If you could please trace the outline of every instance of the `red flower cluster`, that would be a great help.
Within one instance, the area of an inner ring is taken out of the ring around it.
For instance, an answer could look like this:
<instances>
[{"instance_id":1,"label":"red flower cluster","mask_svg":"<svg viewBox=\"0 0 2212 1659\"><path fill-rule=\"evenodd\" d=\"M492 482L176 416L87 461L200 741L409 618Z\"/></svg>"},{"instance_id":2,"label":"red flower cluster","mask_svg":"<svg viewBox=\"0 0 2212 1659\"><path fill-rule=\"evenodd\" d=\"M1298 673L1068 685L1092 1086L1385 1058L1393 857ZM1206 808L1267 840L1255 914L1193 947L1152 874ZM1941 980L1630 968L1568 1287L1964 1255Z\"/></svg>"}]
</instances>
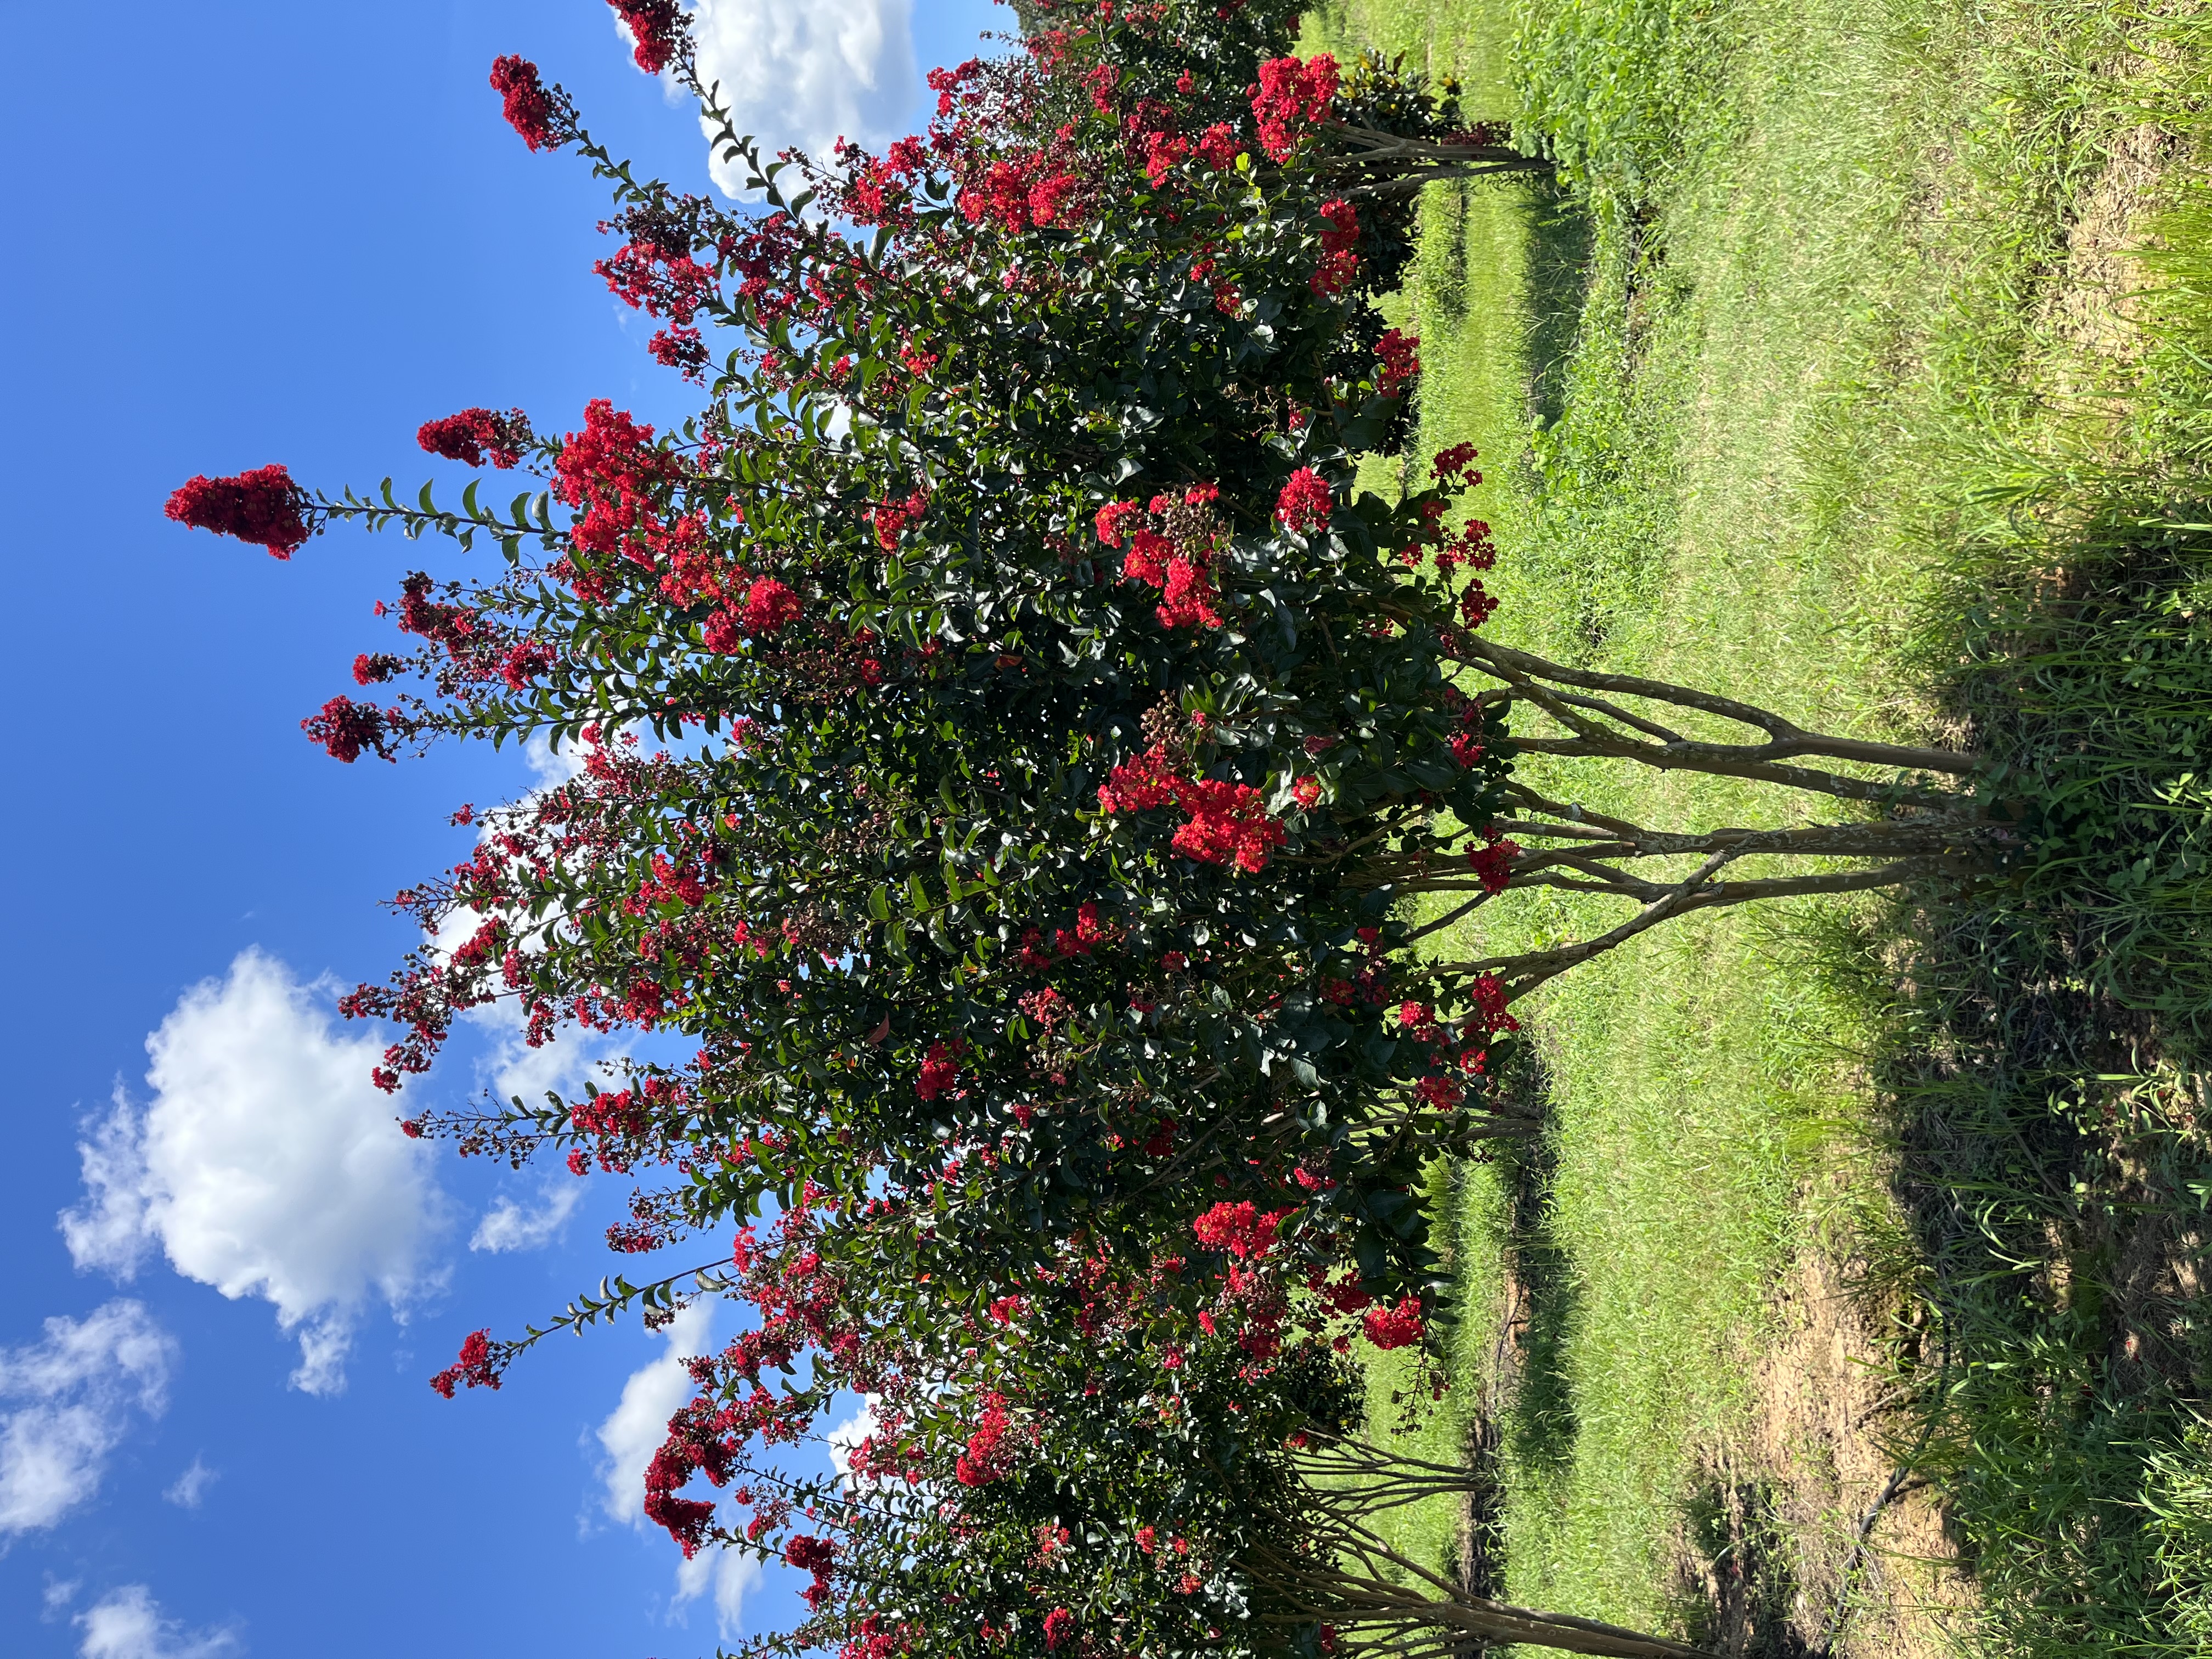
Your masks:
<instances>
[{"instance_id":1,"label":"red flower cluster","mask_svg":"<svg viewBox=\"0 0 2212 1659\"><path fill-rule=\"evenodd\" d=\"M1376 355L1382 367L1376 386L1381 396L1396 397L1419 375L1421 367L1417 354L1420 342L1417 337L1407 337L1395 328L1387 331L1377 343Z\"/></svg>"},{"instance_id":2,"label":"red flower cluster","mask_svg":"<svg viewBox=\"0 0 2212 1659\"><path fill-rule=\"evenodd\" d=\"M366 750L387 761L396 760L391 747L397 711L380 710L373 705L355 703L343 695L329 700L318 714L301 721L301 729L335 758L350 764Z\"/></svg>"},{"instance_id":3,"label":"red flower cluster","mask_svg":"<svg viewBox=\"0 0 2212 1659\"><path fill-rule=\"evenodd\" d=\"M667 1530L689 1560L703 1546L715 1512L713 1502L683 1498L679 1494L696 1468L707 1468L711 1479L719 1462L726 1465L726 1452L719 1441L707 1436L679 1437L679 1425L699 1402L695 1402L670 1420L670 1437L655 1454L645 1474L643 1511L648 1519Z\"/></svg>"},{"instance_id":4,"label":"red flower cluster","mask_svg":"<svg viewBox=\"0 0 2212 1659\"><path fill-rule=\"evenodd\" d=\"M469 1388L485 1387L496 1390L501 1385L501 1374L505 1367L501 1358L490 1343L489 1329L480 1329L465 1337L455 1364L431 1377L429 1385L444 1398L453 1399L457 1385L465 1382Z\"/></svg>"},{"instance_id":5,"label":"red flower cluster","mask_svg":"<svg viewBox=\"0 0 2212 1659\"><path fill-rule=\"evenodd\" d=\"M1510 882L1511 860L1522 852L1517 843L1493 830L1486 831L1485 844L1480 848L1470 849L1467 856L1469 867L1478 877L1486 896L1494 896L1504 890Z\"/></svg>"},{"instance_id":6,"label":"red flower cluster","mask_svg":"<svg viewBox=\"0 0 2212 1659\"><path fill-rule=\"evenodd\" d=\"M986 1395L983 1410L963 1453L956 1461L955 1475L959 1483L970 1487L985 1486L1006 1477L1011 1471L1012 1461L1021 1445L1006 1410L1005 1396L994 1391Z\"/></svg>"},{"instance_id":7,"label":"red flower cluster","mask_svg":"<svg viewBox=\"0 0 2212 1659\"><path fill-rule=\"evenodd\" d=\"M225 478L196 476L171 494L165 506L166 516L192 528L202 528L264 546L275 557L286 560L312 533L304 516L308 500L283 465L273 464Z\"/></svg>"},{"instance_id":8,"label":"red flower cluster","mask_svg":"<svg viewBox=\"0 0 2212 1659\"><path fill-rule=\"evenodd\" d=\"M1126 545L1122 576L1160 589L1163 600L1155 611L1163 627L1220 628L1224 621L1214 606L1220 596L1211 570L1218 533L1210 509L1219 495L1218 487L1210 483L1190 487L1179 498L1164 495L1153 497L1148 510L1134 502L1112 502L1097 512L1094 524L1101 543L1117 549Z\"/></svg>"},{"instance_id":9,"label":"red flower cluster","mask_svg":"<svg viewBox=\"0 0 2212 1659\"><path fill-rule=\"evenodd\" d=\"M1023 161L995 161L960 190L957 202L962 213L970 224L989 220L1008 234L1017 234L1030 227L1046 227L1056 222L1081 181L1073 172L1053 167L1041 153Z\"/></svg>"},{"instance_id":10,"label":"red flower cluster","mask_svg":"<svg viewBox=\"0 0 2212 1659\"><path fill-rule=\"evenodd\" d=\"M635 40L634 59L647 74L659 74L677 54L684 37L684 20L677 0L608 0Z\"/></svg>"},{"instance_id":11,"label":"red flower cluster","mask_svg":"<svg viewBox=\"0 0 2212 1659\"><path fill-rule=\"evenodd\" d=\"M1164 182L1170 170L1191 153L1192 146L1188 139L1168 133L1156 131L1145 135L1146 154L1144 167L1148 181L1156 187Z\"/></svg>"},{"instance_id":12,"label":"red flower cluster","mask_svg":"<svg viewBox=\"0 0 2212 1659\"><path fill-rule=\"evenodd\" d=\"M494 60L489 83L502 95L504 117L532 151L557 147L574 136L573 112L557 90L549 91L542 83L538 66L520 56L506 55Z\"/></svg>"},{"instance_id":13,"label":"red flower cluster","mask_svg":"<svg viewBox=\"0 0 2212 1659\"><path fill-rule=\"evenodd\" d=\"M497 672L510 690L519 694L527 690L531 684L553 665L556 655L550 647L534 641L525 641L514 645L497 663Z\"/></svg>"},{"instance_id":14,"label":"red flower cluster","mask_svg":"<svg viewBox=\"0 0 2212 1659\"><path fill-rule=\"evenodd\" d=\"M1266 814L1261 791L1237 782L1186 779L1169 769L1164 744L1114 769L1097 793L1102 809L1109 813L1132 812L1172 803L1191 816L1172 837L1173 849L1197 862L1219 865L1231 863L1248 873L1258 873L1287 837L1282 823Z\"/></svg>"},{"instance_id":15,"label":"red flower cluster","mask_svg":"<svg viewBox=\"0 0 2212 1659\"><path fill-rule=\"evenodd\" d=\"M917 1079L916 1092L924 1101L933 1101L950 1091L957 1076L957 1064L955 1054L947 1044L940 1042L933 1043L927 1053Z\"/></svg>"},{"instance_id":16,"label":"red flower cluster","mask_svg":"<svg viewBox=\"0 0 2212 1659\"><path fill-rule=\"evenodd\" d=\"M583 513L569 532L576 550L602 557L619 555L651 568L656 553L666 547L671 532L664 528L655 509L654 493L681 475L678 459L653 447L653 428L635 422L626 411L615 411L609 399L597 398L587 404L585 432L568 434L556 465L554 489L564 501Z\"/></svg>"},{"instance_id":17,"label":"red flower cluster","mask_svg":"<svg viewBox=\"0 0 2212 1659\"><path fill-rule=\"evenodd\" d=\"M648 342L648 351L661 365L678 369L688 378L697 380L710 358L698 330L675 324L655 333Z\"/></svg>"},{"instance_id":18,"label":"red flower cluster","mask_svg":"<svg viewBox=\"0 0 2212 1659\"><path fill-rule=\"evenodd\" d=\"M1058 990L1049 986L1024 994L1018 1000L1018 1007L1023 1014L1048 1034L1067 1017L1069 1004Z\"/></svg>"},{"instance_id":19,"label":"red flower cluster","mask_svg":"<svg viewBox=\"0 0 2212 1659\"><path fill-rule=\"evenodd\" d=\"M1318 54L1305 61L1294 57L1268 60L1259 66L1259 83L1252 100L1261 148L1273 161L1286 161L1298 143L1298 128L1322 120L1338 91L1339 69L1332 55Z\"/></svg>"},{"instance_id":20,"label":"red flower cluster","mask_svg":"<svg viewBox=\"0 0 2212 1659\"><path fill-rule=\"evenodd\" d=\"M902 501L879 503L871 513L871 521L879 546L887 551L896 550L904 529L908 524L919 521L927 512L929 502L927 491L918 489Z\"/></svg>"},{"instance_id":21,"label":"red flower cluster","mask_svg":"<svg viewBox=\"0 0 2212 1659\"><path fill-rule=\"evenodd\" d=\"M1309 535L1329 523L1334 506L1333 493L1328 483L1313 468L1303 467L1294 471L1279 495L1276 514L1279 521L1296 533Z\"/></svg>"},{"instance_id":22,"label":"red flower cluster","mask_svg":"<svg viewBox=\"0 0 2212 1659\"><path fill-rule=\"evenodd\" d=\"M1471 988L1476 1013L1490 1031L1519 1031L1519 1022L1508 1011L1503 982L1494 975L1485 974L1479 976Z\"/></svg>"},{"instance_id":23,"label":"red flower cluster","mask_svg":"<svg viewBox=\"0 0 2212 1659\"><path fill-rule=\"evenodd\" d=\"M754 580L746 590L738 621L746 633L757 637L772 637L799 616L803 606L797 592L778 579L764 577Z\"/></svg>"},{"instance_id":24,"label":"red flower cluster","mask_svg":"<svg viewBox=\"0 0 2212 1659\"><path fill-rule=\"evenodd\" d=\"M1193 1231L1200 1243L1212 1249L1224 1250L1241 1261L1263 1258L1277 1243L1281 1224L1297 1212L1291 1208L1261 1213L1249 1200L1237 1203L1219 1202L1193 1221Z\"/></svg>"},{"instance_id":25,"label":"red flower cluster","mask_svg":"<svg viewBox=\"0 0 2212 1659\"><path fill-rule=\"evenodd\" d=\"M1217 123L1207 128L1199 139L1198 150L1210 166L1219 170L1233 168L1238 157L1244 153L1244 146L1233 126L1226 123Z\"/></svg>"},{"instance_id":26,"label":"red flower cluster","mask_svg":"<svg viewBox=\"0 0 2212 1659\"><path fill-rule=\"evenodd\" d=\"M1380 1350L1390 1350L1419 1343L1424 1336L1425 1328L1420 1300L1416 1297L1407 1297L1394 1308L1379 1306L1370 1309L1363 1318L1363 1330L1369 1342Z\"/></svg>"},{"instance_id":27,"label":"red flower cluster","mask_svg":"<svg viewBox=\"0 0 2212 1659\"><path fill-rule=\"evenodd\" d=\"M1327 227L1321 234L1322 257L1308 282L1312 293L1323 297L1333 297L1342 293L1357 276L1360 262L1357 250L1361 233L1356 209L1346 199L1335 198L1323 204L1318 213Z\"/></svg>"},{"instance_id":28,"label":"red flower cluster","mask_svg":"<svg viewBox=\"0 0 2212 1659\"><path fill-rule=\"evenodd\" d=\"M1182 803L1193 817L1172 838L1174 849L1198 862L1219 865L1231 862L1246 873L1258 873L1268 862L1273 848L1284 843L1285 832L1281 823L1266 813L1261 792L1247 785L1206 780L1191 786L1191 793Z\"/></svg>"},{"instance_id":29,"label":"red flower cluster","mask_svg":"<svg viewBox=\"0 0 2212 1659\"><path fill-rule=\"evenodd\" d=\"M1065 1607L1055 1607L1047 1613L1043 1621L1043 1632L1048 1650L1057 1650L1073 1637L1077 1620L1073 1614Z\"/></svg>"},{"instance_id":30,"label":"red flower cluster","mask_svg":"<svg viewBox=\"0 0 2212 1659\"><path fill-rule=\"evenodd\" d=\"M829 1540L798 1535L787 1540L784 1555L785 1563L796 1569L812 1574L812 1583L800 1592L811 1609L818 1609L831 1594L831 1575L836 1552L835 1544Z\"/></svg>"},{"instance_id":31,"label":"red flower cluster","mask_svg":"<svg viewBox=\"0 0 2212 1659\"><path fill-rule=\"evenodd\" d=\"M610 290L630 307L682 325L690 325L699 310L711 302L716 292L716 270L695 261L687 248L665 246L646 241L630 241L609 259L594 262L593 271L607 282Z\"/></svg>"},{"instance_id":32,"label":"red flower cluster","mask_svg":"<svg viewBox=\"0 0 2212 1659\"><path fill-rule=\"evenodd\" d=\"M502 414L479 406L423 423L417 431L418 446L424 451L472 466L482 466L488 456L494 466L508 470L520 463L523 449L532 441L526 418L519 409Z\"/></svg>"}]
</instances>

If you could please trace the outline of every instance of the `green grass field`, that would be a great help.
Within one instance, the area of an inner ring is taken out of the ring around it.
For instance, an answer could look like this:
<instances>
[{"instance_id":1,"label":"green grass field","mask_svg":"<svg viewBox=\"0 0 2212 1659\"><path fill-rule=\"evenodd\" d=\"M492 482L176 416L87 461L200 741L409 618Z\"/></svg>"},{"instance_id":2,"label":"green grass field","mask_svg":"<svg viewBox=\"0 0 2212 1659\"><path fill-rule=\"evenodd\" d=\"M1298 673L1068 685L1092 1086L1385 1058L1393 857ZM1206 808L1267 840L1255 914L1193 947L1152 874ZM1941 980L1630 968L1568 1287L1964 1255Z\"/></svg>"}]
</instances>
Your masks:
<instances>
[{"instance_id":1,"label":"green grass field","mask_svg":"<svg viewBox=\"0 0 2212 1659\"><path fill-rule=\"evenodd\" d=\"M1461 1455L1475 1415L1497 1417L1504 1592L1516 1601L1721 1639L1692 1581L1715 1458L1741 1431L1777 1285L1808 1255L1849 1260L1864 1317L1898 1322L1883 1358L1895 1403L1879 1431L1936 1492L1970 1587L1945 1622L1963 1647L2017 1655L2212 1652L2212 1470L2191 1428L2208 1374L2197 1267L2212 1229L2200 1114L2212 963L2204 759L2212 758L2212 647L2203 470L2212 428L2212 221L2197 173L2210 36L2195 11L2142 15L2107 6L1835 0L1341 1L1308 15L1307 49L1401 52L1559 161L1557 185L1431 186L1405 325L1423 339L1422 441L1480 445L1488 476L1475 507L1499 534L1498 635L1559 659L1730 691L1820 730L1972 743L2009 765L2032 846L2008 887L1678 920L1555 983L1528 1011L1553 1128L1538 1153L1437 1173L1437 1203L1461 1286L1451 1402L1412 1438L1429 1455ZM1749 786L1532 768L1582 800L1652 823L1781 823L1793 806ZM1517 894L1481 914L1454 957L1586 936L1620 917L1600 902ZM1412 1549L1452 1559L1461 1520L1441 1504L1399 1522ZM1826 1606L1780 1610L1752 1651L1810 1651ZM1834 1557L1854 1516L1838 1513L1774 1553ZM1509 1271L1525 1316L1510 1377L1498 1375ZM1377 1363L1377 1403L1405 1377Z\"/></svg>"}]
</instances>

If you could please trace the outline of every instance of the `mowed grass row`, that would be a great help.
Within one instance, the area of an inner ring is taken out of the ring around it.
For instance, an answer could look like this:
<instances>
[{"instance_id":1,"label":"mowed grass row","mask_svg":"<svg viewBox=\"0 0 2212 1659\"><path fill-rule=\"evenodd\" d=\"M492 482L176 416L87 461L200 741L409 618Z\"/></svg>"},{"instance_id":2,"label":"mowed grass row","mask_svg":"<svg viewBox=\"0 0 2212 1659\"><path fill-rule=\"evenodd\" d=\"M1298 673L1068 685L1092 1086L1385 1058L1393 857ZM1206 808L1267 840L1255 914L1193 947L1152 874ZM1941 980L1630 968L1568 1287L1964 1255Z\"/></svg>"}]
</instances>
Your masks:
<instances>
[{"instance_id":1,"label":"mowed grass row","mask_svg":"<svg viewBox=\"0 0 2212 1659\"><path fill-rule=\"evenodd\" d=\"M1646 1627L1675 1623L1667 1566L1698 1462L1739 1410L1743 1352L1757 1340L1763 1291L1807 1226L1796 1198L1842 1124L1860 1117L1821 990L1778 957L1771 921L1750 916L1686 919L1573 974L1543 997L1532 1018L1558 1131L1536 1167L1474 1166L1453 1182L1462 1298L1455 1409L1425 1437L1432 1451L1455 1437L1498 1354L1504 1235L1516 1213L1559 1248L1543 1279L1534 1376L1522 1376L1506 1437L1505 1586L1514 1599ZM1867 698L1834 696L1828 649L1796 650L1832 630L1834 571L1751 555L1740 540L1744 502L1765 511L1789 453L1784 434L1757 458L1711 456L1719 436L1701 432L1700 352L1652 293L1630 227L1594 227L1551 193L1480 186L1431 191L1411 322L1424 341L1423 442L1476 441L1488 462L1477 509L1499 535L1498 635L1553 656L1738 691L1811 723L1877 735L1886 724ZM1513 21L1503 9L1354 6L1342 15L1342 33L1462 79L1471 114L1514 107L1503 70ZM1659 824L1778 823L1784 803L1700 781L1595 776L1585 769L1558 781L1584 804ZM1618 908L1534 894L1514 896L1457 944L1457 955L1521 948L1602 931ZM1707 469L1725 535L1679 546L1686 467ZM1431 1511L1423 1538L1441 1556L1458 1517ZM1524 1279L1544 1240L1515 1240ZM1762 366L1735 362L1732 374L1756 384Z\"/></svg>"},{"instance_id":2,"label":"mowed grass row","mask_svg":"<svg viewBox=\"0 0 2212 1659\"><path fill-rule=\"evenodd\" d=\"M2153 26L2110 8L1753 0L1710 7L1656 0L1535 0L1517 17L1504 5L1347 0L1309 15L1308 49L1376 47L1461 82L1469 114L1516 113L1560 156L1568 191L1431 188L1404 325L1423 338L1425 447L1473 439L1489 464L1477 508L1499 532L1498 635L1559 658L1728 690L1826 730L1923 738L1958 717L1947 668L1966 649L1975 593L2040 581L2036 560L2073 562L2088 500L2130 468L2185 483L2201 463L2205 386L2178 327L2152 368L2101 323L2138 276L2084 244L2146 235L2149 221L2112 180L2152 120L2188 131L2201 90L2202 44L2185 24ZM1920 918L1866 904L1682 920L1558 983L1532 1012L1556 1128L1539 1157L1441 1173L1462 1288L1453 1403L1411 1436L1429 1455L1455 1450L1495 1364L1509 1250L1536 1306L1503 1443L1504 1589L1515 1599L1644 1626L1695 1624L1673 1576L1702 1459L1739 1423L1767 1290L1796 1252L1839 1241L1891 1265L1891 1291L1937 1294L1896 1189L1905 1134L1881 1057L1902 1039L1897 1008L1815 961L1808 940L1892 943ZM2066 1525L1978 1463L1972 1424L1945 1425L1971 1547L1988 1550L1997 1595L1981 1638L1999 1652L2196 1651L2157 1633L2148 1556L2064 1555L2035 1536ZM1707 779L1601 778L1588 769L1553 775L1559 793L1650 823L1778 823L1796 805ZM1515 896L1444 949L1468 957L1601 931L1619 911L1555 896ZM1399 1524L1407 1546L1449 1563L1459 1520L1439 1505ZM2106 1568L2117 1613L2101 1633L2039 1599L2076 1597ZM2104 1431L2039 1421L2005 1455L2038 1456ZM2150 1453L2134 1443L2100 1478L2140 1499ZM1409 1386L1404 1365L1376 1366L1378 1407ZM2171 192L2171 167L2143 167L2138 192Z\"/></svg>"}]
</instances>

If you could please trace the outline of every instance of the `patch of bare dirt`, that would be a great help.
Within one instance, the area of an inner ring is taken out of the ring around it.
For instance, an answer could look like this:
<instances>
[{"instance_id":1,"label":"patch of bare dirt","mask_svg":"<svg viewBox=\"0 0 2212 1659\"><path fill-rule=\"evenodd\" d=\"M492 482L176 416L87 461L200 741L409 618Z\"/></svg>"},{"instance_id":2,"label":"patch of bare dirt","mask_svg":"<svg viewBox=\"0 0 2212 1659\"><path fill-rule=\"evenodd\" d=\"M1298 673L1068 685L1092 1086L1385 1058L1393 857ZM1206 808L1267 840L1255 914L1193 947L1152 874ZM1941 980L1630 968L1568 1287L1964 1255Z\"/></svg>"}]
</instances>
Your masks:
<instances>
[{"instance_id":1,"label":"patch of bare dirt","mask_svg":"<svg viewBox=\"0 0 2212 1659\"><path fill-rule=\"evenodd\" d=\"M2132 297L2142 275L2130 256L2145 243L2148 219L2161 201L2160 181L2185 156L2185 141L2163 126L2145 123L2121 133L2109 149L2107 164L2076 199L2065 236L2063 264L2043 290L2039 320L2056 337L2096 358L2130 362L2136 354L2136 331Z\"/></svg>"},{"instance_id":2,"label":"patch of bare dirt","mask_svg":"<svg viewBox=\"0 0 2212 1659\"><path fill-rule=\"evenodd\" d=\"M1875 1335L1850 1289L1849 1265L1815 1255L1803 1258L1772 1293L1771 1340L1748 1363L1752 1412L1735 1438L1708 1454L1706 1485L1680 1540L1677 1587L1686 1604L1711 1609L1704 1639L1720 1652L1748 1659L1807 1659L1832 1651L1836 1659L1932 1659L1955 1650L1944 1630L1974 1599L1936 1498L1906 1471L1900 1474Z\"/></svg>"}]
</instances>

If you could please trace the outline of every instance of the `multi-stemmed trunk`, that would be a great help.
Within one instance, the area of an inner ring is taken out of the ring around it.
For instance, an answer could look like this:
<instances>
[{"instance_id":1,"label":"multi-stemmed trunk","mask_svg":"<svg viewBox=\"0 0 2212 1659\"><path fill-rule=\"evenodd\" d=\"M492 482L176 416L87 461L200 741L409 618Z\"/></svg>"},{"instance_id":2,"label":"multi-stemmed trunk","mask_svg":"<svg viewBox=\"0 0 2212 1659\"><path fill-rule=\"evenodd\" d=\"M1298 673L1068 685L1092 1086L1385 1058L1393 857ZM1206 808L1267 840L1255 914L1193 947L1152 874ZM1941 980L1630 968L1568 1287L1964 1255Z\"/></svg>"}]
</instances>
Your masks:
<instances>
[{"instance_id":1,"label":"multi-stemmed trunk","mask_svg":"<svg viewBox=\"0 0 2212 1659\"><path fill-rule=\"evenodd\" d=\"M1244 1567L1265 1595L1259 1621L1285 1629L1319 1623L1330 1627L1339 1651L1386 1659L1461 1659L1492 1644L1513 1643L1616 1659L1715 1659L1707 1650L1670 1638L1574 1616L1529 1609L1480 1596L1393 1548L1369 1523L1379 1514L1432 1496L1465 1492L1474 1482L1468 1472L1395 1454L1349 1437L1318 1437L1304 1459L1295 1512L1275 1515L1273 1540L1248 1550Z\"/></svg>"},{"instance_id":2,"label":"multi-stemmed trunk","mask_svg":"<svg viewBox=\"0 0 2212 1659\"><path fill-rule=\"evenodd\" d=\"M1406 137L1331 118L1322 125L1338 146L1325 165L1331 179L1343 184L1347 194L1373 196L1412 194L1433 181L1502 175L1547 175L1553 170L1552 161L1503 145Z\"/></svg>"},{"instance_id":3,"label":"multi-stemmed trunk","mask_svg":"<svg viewBox=\"0 0 2212 1659\"><path fill-rule=\"evenodd\" d=\"M1625 898L1638 908L1601 935L1552 949L1441 964L1444 971L1496 975L1510 1000L1676 915L1770 898L1861 891L1985 873L1994 869L2017 832L1974 795L1929 781L1971 778L1979 764L1966 754L1811 732L1776 714L1734 699L1638 677L1574 669L1483 640L1462 640L1457 658L1472 675L1492 683L1480 700L1514 716L1511 741L1521 755L1616 762L1775 785L1796 795L1876 808L1881 815L1778 829L1657 830L1553 798L1520 782L1509 786L1506 813L1490 827L1519 849L1503 866L1506 890L1546 888ZM1416 931L1416 939L1457 923L1496 894L1496 872L1487 884L1458 849L1434 849L1362 863L1349 878L1409 894L1466 895ZM1688 736L1625 700L1725 720L1763 732L1763 742L1723 742ZM1729 869L1749 859L1821 860L1824 867L1804 872L1732 877ZM1902 774L1888 781L1807 762L1855 763ZM1697 859L1687 875L1665 872L1656 860ZM1527 714L1549 716L1548 730L1524 730Z\"/></svg>"}]
</instances>

